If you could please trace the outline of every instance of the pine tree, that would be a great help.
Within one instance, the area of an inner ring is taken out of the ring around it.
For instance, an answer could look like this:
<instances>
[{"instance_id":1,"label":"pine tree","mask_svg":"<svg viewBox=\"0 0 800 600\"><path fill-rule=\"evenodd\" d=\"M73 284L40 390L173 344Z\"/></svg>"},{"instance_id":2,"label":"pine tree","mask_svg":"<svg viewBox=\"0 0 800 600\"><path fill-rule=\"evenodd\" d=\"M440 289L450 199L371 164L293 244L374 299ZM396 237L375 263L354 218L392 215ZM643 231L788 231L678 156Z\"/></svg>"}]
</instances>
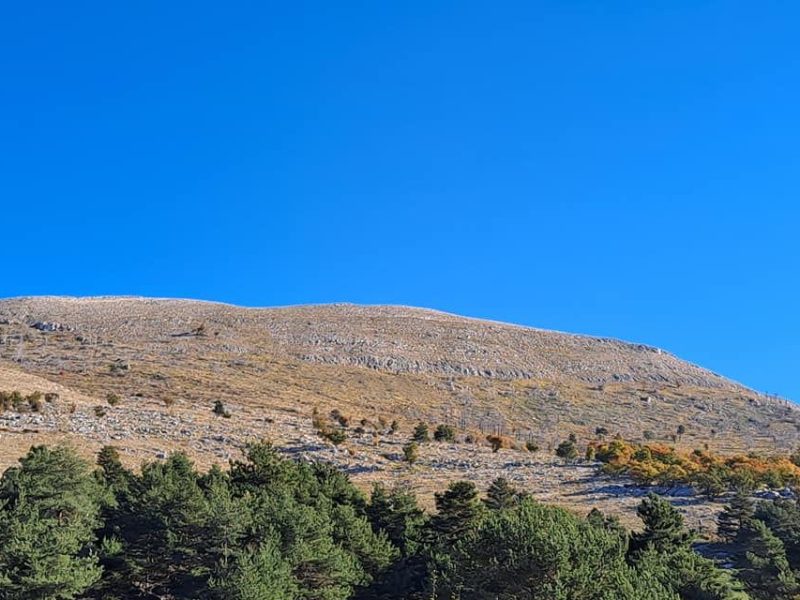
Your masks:
<instances>
[{"instance_id":1,"label":"pine tree","mask_svg":"<svg viewBox=\"0 0 800 600\"><path fill-rule=\"evenodd\" d=\"M493 481L487 491L487 497L484 502L488 509L497 510L513 507L519 499L519 491L511 485L505 478L500 477Z\"/></svg>"},{"instance_id":2,"label":"pine tree","mask_svg":"<svg viewBox=\"0 0 800 600\"><path fill-rule=\"evenodd\" d=\"M713 561L700 556L690 548L681 548L668 553L658 552L651 547L639 553L635 565L637 571L652 577L675 595L670 597L688 600L750 600L749 596L745 593L741 582L735 579L731 571L719 568Z\"/></svg>"},{"instance_id":3,"label":"pine tree","mask_svg":"<svg viewBox=\"0 0 800 600\"><path fill-rule=\"evenodd\" d=\"M425 514L417 504L417 500L413 493L399 488L388 491L382 484L374 484L369 504L366 510L369 519L375 532L382 532L386 534L389 540L407 556L415 553L418 549L422 530L426 520Z\"/></svg>"},{"instance_id":4,"label":"pine tree","mask_svg":"<svg viewBox=\"0 0 800 600\"><path fill-rule=\"evenodd\" d=\"M225 564L219 576L211 579L210 586L216 593L216 597L226 600L293 600L298 597L298 587L292 575L291 566L282 554L278 541L273 537L261 543L255 550L243 549Z\"/></svg>"},{"instance_id":5,"label":"pine tree","mask_svg":"<svg viewBox=\"0 0 800 600\"><path fill-rule=\"evenodd\" d=\"M456 433L453 427L449 425L443 424L439 424L436 428L434 432L434 440L441 442L445 441L451 443L456 441Z\"/></svg>"},{"instance_id":6,"label":"pine tree","mask_svg":"<svg viewBox=\"0 0 800 600\"><path fill-rule=\"evenodd\" d=\"M644 525L644 531L632 534L629 553L632 555L649 547L660 553L667 553L690 547L694 535L685 528L683 517L669 502L654 494L649 494L641 503L636 511Z\"/></svg>"},{"instance_id":7,"label":"pine tree","mask_svg":"<svg viewBox=\"0 0 800 600\"><path fill-rule=\"evenodd\" d=\"M737 538L742 528L749 520L753 518L755 507L753 502L747 494L737 492L733 497L730 502L719 515L717 521L718 527L717 531L719 536L729 543L734 542Z\"/></svg>"},{"instance_id":8,"label":"pine tree","mask_svg":"<svg viewBox=\"0 0 800 600\"><path fill-rule=\"evenodd\" d=\"M477 489L473 483L465 481L459 481L450 484L446 491L434 494L437 513L430 521L431 529L439 542L446 545L455 541L467 531L477 524L484 511L483 506L479 499Z\"/></svg>"},{"instance_id":9,"label":"pine tree","mask_svg":"<svg viewBox=\"0 0 800 600\"><path fill-rule=\"evenodd\" d=\"M402 448L404 460L410 464L416 463L419 457L419 444L415 441L412 440Z\"/></svg>"},{"instance_id":10,"label":"pine tree","mask_svg":"<svg viewBox=\"0 0 800 600\"><path fill-rule=\"evenodd\" d=\"M566 462L571 462L578 458L578 451L575 444L572 440L565 440L558 445L555 454Z\"/></svg>"},{"instance_id":11,"label":"pine tree","mask_svg":"<svg viewBox=\"0 0 800 600\"><path fill-rule=\"evenodd\" d=\"M101 489L86 463L72 451L62 447L50 448L39 446L31 449L17 467L8 469L0 479L0 597L17 600L70 599L82 593L100 577L101 572L96 555L89 551L95 541L94 531L100 524L99 516Z\"/></svg>"},{"instance_id":12,"label":"pine tree","mask_svg":"<svg viewBox=\"0 0 800 600\"><path fill-rule=\"evenodd\" d=\"M744 555L739 562L739 574L753 598L767 600L793 600L800 592L800 586L789 564L783 543L769 529L762 521L752 520L745 525L741 535L745 549Z\"/></svg>"},{"instance_id":13,"label":"pine tree","mask_svg":"<svg viewBox=\"0 0 800 600\"><path fill-rule=\"evenodd\" d=\"M97 458L97 464L101 469L100 473L104 482L113 489L123 489L127 487L130 481L129 474L122 464L118 450L112 446L103 446L99 452Z\"/></svg>"},{"instance_id":14,"label":"pine tree","mask_svg":"<svg viewBox=\"0 0 800 600\"><path fill-rule=\"evenodd\" d=\"M429 428L424 422L420 422L415 428L412 435L412 439L414 442L421 443L429 442L430 440Z\"/></svg>"},{"instance_id":15,"label":"pine tree","mask_svg":"<svg viewBox=\"0 0 800 600\"><path fill-rule=\"evenodd\" d=\"M616 600L677 600L661 584L648 574L625 564L625 544L618 536L589 524L565 510L526 500L511 509L492 511L473 528L463 534L450 550L449 558L437 582L437 598L471 600L507 599L532 600L538 599L555 600L593 599Z\"/></svg>"}]
</instances>

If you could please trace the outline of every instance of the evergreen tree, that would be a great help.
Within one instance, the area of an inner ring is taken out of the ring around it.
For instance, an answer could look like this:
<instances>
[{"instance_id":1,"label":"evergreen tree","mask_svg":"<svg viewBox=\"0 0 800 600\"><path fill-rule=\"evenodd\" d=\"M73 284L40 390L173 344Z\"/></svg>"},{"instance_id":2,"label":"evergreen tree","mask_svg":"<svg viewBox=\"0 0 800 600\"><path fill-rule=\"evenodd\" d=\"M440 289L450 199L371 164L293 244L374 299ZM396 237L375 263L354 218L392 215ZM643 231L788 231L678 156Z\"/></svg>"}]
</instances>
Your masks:
<instances>
[{"instance_id":1,"label":"evergreen tree","mask_svg":"<svg viewBox=\"0 0 800 600\"><path fill-rule=\"evenodd\" d=\"M416 497L411 493L405 490L397 488L390 491L380 484L376 484L373 488L367 514L374 531L385 533L394 546L398 547L406 556L416 553L419 548L422 530L426 521L425 515L418 505Z\"/></svg>"},{"instance_id":2,"label":"evergreen tree","mask_svg":"<svg viewBox=\"0 0 800 600\"><path fill-rule=\"evenodd\" d=\"M741 535L745 550L744 556L739 560L739 574L753 598L767 600L793 600L800 592L800 586L789 564L783 543L769 529L762 521L752 520L745 525Z\"/></svg>"},{"instance_id":3,"label":"evergreen tree","mask_svg":"<svg viewBox=\"0 0 800 600\"><path fill-rule=\"evenodd\" d=\"M678 550L689 548L693 539L693 534L685 528L683 517L669 502L654 494L649 494L640 504L637 510L637 514L643 522L644 528L642 532L632 534L629 553L632 555L649 547L660 553L668 553Z\"/></svg>"},{"instance_id":4,"label":"evergreen tree","mask_svg":"<svg viewBox=\"0 0 800 600\"><path fill-rule=\"evenodd\" d=\"M729 543L736 540L743 526L753 517L755 509L753 502L747 494L737 492L733 497L730 502L719 515L717 519L718 528L717 531L719 536Z\"/></svg>"},{"instance_id":5,"label":"evergreen tree","mask_svg":"<svg viewBox=\"0 0 800 600\"><path fill-rule=\"evenodd\" d=\"M419 443L424 443L430 441L430 437L428 425L423 422L419 422L413 431L412 437L412 441Z\"/></svg>"},{"instance_id":6,"label":"evergreen tree","mask_svg":"<svg viewBox=\"0 0 800 600\"><path fill-rule=\"evenodd\" d=\"M16 600L66 600L78 596L97 580L101 573L97 557L91 550L95 540L94 531L100 524L99 515L102 490L84 462L72 451L61 446L51 449L39 446L32 448L20 462L20 466L8 469L0 479L0 597Z\"/></svg>"},{"instance_id":7,"label":"evergreen tree","mask_svg":"<svg viewBox=\"0 0 800 600\"><path fill-rule=\"evenodd\" d=\"M483 505L478 497L478 492L473 482L459 481L450 484L446 491L434 494L437 513L430 521L431 530L435 535L437 540L443 544L449 544L455 542L467 531L476 525L484 513Z\"/></svg>"},{"instance_id":8,"label":"evergreen tree","mask_svg":"<svg viewBox=\"0 0 800 600\"><path fill-rule=\"evenodd\" d=\"M103 446L99 452L97 458L97 465L101 468L100 472L103 482L113 489L126 489L130 482L129 474L122 464L118 450L112 446Z\"/></svg>"},{"instance_id":9,"label":"evergreen tree","mask_svg":"<svg viewBox=\"0 0 800 600\"><path fill-rule=\"evenodd\" d=\"M434 439L440 442L444 441L449 442L455 442L456 438L456 433L453 427L445 424L441 424L437 426L434 432Z\"/></svg>"},{"instance_id":10,"label":"evergreen tree","mask_svg":"<svg viewBox=\"0 0 800 600\"><path fill-rule=\"evenodd\" d=\"M596 508L592 508L590 512L587 515L586 519L588 523L596 527L599 527L614 533L627 540L628 534L627 530L621 525L618 517L611 515L605 515L603 512Z\"/></svg>"},{"instance_id":11,"label":"evergreen tree","mask_svg":"<svg viewBox=\"0 0 800 600\"><path fill-rule=\"evenodd\" d=\"M411 465L415 464L419 457L419 445L416 441L411 441L402 447L403 455L404 460Z\"/></svg>"},{"instance_id":12,"label":"evergreen tree","mask_svg":"<svg viewBox=\"0 0 800 600\"><path fill-rule=\"evenodd\" d=\"M571 440L562 441L556 449L555 455L567 462L571 462L578 458L578 451L575 443Z\"/></svg>"},{"instance_id":13,"label":"evergreen tree","mask_svg":"<svg viewBox=\"0 0 800 600\"><path fill-rule=\"evenodd\" d=\"M779 499L771 502L759 502L755 510L754 518L764 522L772 533L783 542L790 565L795 570L800 569L800 506L796 500Z\"/></svg>"},{"instance_id":14,"label":"evergreen tree","mask_svg":"<svg viewBox=\"0 0 800 600\"><path fill-rule=\"evenodd\" d=\"M493 481L487 491L487 496L483 503L490 509L496 510L513 507L519 499L519 491L511 485L505 478L500 477Z\"/></svg>"},{"instance_id":15,"label":"evergreen tree","mask_svg":"<svg viewBox=\"0 0 800 600\"><path fill-rule=\"evenodd\" d=\"M517 600L573 600L577 599L632 600L675 600L675 596L671 594L655 579L628 566L625 561L625 545L619 536L593 526L562 509L525 500L512 509L493 511L456 544L431 596L442 599L458 598L466 600L512 599Z\"/></svg>"},{"instance_id":16,"label":"evergreen tree","mask_svg":"<svg viewBox=\"0 0 800 600\"><path fill-rule=\"evenodd\" d=\"M264 541L255 549L244 548L236 552L230 559L226 560L220 576L212 579L210 586L219 600L293 600L298 597L298 589L292 574L291 566L283 555L277 539L273 537Z\"/></svg>"},{"instance_id":17,"label":"evergreen tree","mask_svg":"<svg viewBox=\"0 0 800 600\"><path fill-rule=\"evenodd\" d=\"M666 553L657 551L651 547L638 554L635 566L638 572L649 575L682 600L748 600L749 596L745 592L741 583L735 579L730 571L718 568L711 560L702 557L689 548L678 548Z\"/></svg>"},{"instance_id":18,"label":"evergreen tree","mask_svg":"<svg viewBox=\"0 0 800 600\"><path fill-rule=\"evenodd\" d=\"M122 542L124 568L114 574L116 581L104 581L107 585L114 586L120 595L130 594L137 590L156 595L177 595L194 593L203 587L209 568L202 560L203 536L207 513L207 503L198 481L199 477L192 463L184 453L174 453L164 461L144 464L140 475L131 477L129 489L119 494L116 507L110 511L105 527Z\"/></svg>"}]
</instances>

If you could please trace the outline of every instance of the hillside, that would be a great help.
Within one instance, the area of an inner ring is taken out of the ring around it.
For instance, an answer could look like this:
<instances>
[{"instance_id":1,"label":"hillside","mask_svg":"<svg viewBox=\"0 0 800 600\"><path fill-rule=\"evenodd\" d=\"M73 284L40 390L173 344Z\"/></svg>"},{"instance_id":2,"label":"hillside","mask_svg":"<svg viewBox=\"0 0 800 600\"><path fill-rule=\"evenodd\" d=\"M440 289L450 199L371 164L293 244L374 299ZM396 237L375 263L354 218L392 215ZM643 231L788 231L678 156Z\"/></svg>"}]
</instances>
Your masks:
<instances>
[{"instance_id":1,"label":"hillside","mask_svg":"<svg viewBox=\"0 0 800 600\"><path fill-rule=\"evenodd\" d=\"M464 318L439 312L406 307L336 305L254 309L197 301L132 298L74 298L44 297L0 300L0 390L55 391L60 398L41 413L0 414L0 440L7 451L1 460L8 464L31 443L50 439L71 440L88 452L110 442L119 446L132 464L179 447L186 450L203 464L228 460L246 440L270 438L293 451L333 460L363 479L410 477L416 485L457 476L488 477L504 465L495 464L501 455L507 463L512 452L495 454L479 446L442 445L410 476L395 459L415 422L448 423L482 441L487 433L500 433L520 443L534 441L544 453L571 432L586 441L599 426L633 440L649 437L694 448L706 443L721 451L792 449L797 441L800 415L793 405L765 397L709 371L650 346ZM353 422L347 453L319 440L310 425L315 406L323 415L336 408ZM548 478L551 460L517 456L516 477ZM210 409L220 399L232 414L230 419L215 418ZM584 477L587 473L562 471L550 473L556 479ZM397 418L401 431L389 436L385 425ZM671 439L680 423L687 431L679 440ZM119 396L117 406L108 406L108 394ZM483 468L468 462L485 460Z\"/></svg>"}]
</instances>

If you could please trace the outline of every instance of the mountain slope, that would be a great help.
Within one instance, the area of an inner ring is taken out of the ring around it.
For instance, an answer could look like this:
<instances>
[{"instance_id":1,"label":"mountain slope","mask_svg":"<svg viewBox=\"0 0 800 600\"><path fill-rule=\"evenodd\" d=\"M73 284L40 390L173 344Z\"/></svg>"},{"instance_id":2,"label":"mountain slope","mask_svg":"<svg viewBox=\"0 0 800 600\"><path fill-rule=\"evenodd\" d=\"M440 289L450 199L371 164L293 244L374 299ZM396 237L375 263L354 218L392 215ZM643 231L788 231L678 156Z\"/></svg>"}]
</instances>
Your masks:
<instances>
[{"instance_id":1,"label":"mountain slope","mask_svg":"<svg viewBox=\"0 0 800 600\"><path fill-rule=\"evenodd\" d=\"M349 473L360 486L383 480L415 489L424 499L450 479L470 479L483 487L500 474L541 499L584 512L594 506L632 519L637 498L598 476L590 465L564 466L552 456L554 446L572 432L584 444L601 427L632 440L647 439L694 448L706 445L718 451L782 451L796 447L800 415L793 404L765 397L709 371L649 346L528 328L406 307L337 305L255 309L197 301L136 298L74 298L42 297L0 300L0 390L58 394L37 413L25 407L0 413L0 470L12 463L34 443L71 443L89 457L106 443L117 446L128 465L163 457L171 450L184 450L203 466L234 459L245 442L269 438L293 456L331 461ZM425 444L413 469L402 461L402 449L417 421L452 424L458 431L459 443ZM338 417L349 424L346 442L338 448L319 437L312 425L312 411L331 423ZM696 502L686 508L691 525L702 526L718 507ZM486 435L500 433L518 448L493 453L485 442ZM212 413L214 402L222 401L229 419ZM525 441L541 447L539 453L524 452ZM677 425L683 425L687 433L677 438ZM396 420L398 432L388 426Z\"/></svg>"}]
</instances>

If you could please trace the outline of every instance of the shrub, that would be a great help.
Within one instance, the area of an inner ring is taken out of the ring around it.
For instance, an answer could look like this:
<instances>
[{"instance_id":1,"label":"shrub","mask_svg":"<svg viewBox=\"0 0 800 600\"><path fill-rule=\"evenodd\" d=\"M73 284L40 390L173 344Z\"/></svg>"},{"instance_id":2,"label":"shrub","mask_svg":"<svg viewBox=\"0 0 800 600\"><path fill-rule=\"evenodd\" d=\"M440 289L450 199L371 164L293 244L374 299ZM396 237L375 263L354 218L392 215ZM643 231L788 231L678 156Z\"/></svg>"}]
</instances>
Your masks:
<instances>
[{"instance_id":1,"label":"shrub","mask_svg":"<svg viewBox=\"0 0 800 600\"><path fill-rule=\"evenodd\" d=\"M100 418L104 417L107 413L105 407L99 406L95 406L93 410L96 417Z\"/></svg>"},{"instance_id":2,"label":"shrub","mask_svg":"<svg viewBox=\"0 0 800 600\"><path fill-rule=\"evenodd\" d=\"M342 429L333 429L328 431L321 433L322 437L337 446L341 444L346 441L347 437L346 432Z\"/></svg>"},{"instance_id":3,"label":"shrub","mask_svg":"<svg viewBox=\"0 0 800 600\"><path fill-rule=\"evenodd\" d=\"M43 396L41 392L33 392L26 397L27 404L30 410L37 413L42 411L43 407Z\"/></svg>"},{"instance_id":4,"label":"shrub","mask_svg":"<svg viewBox=\"0 0 800 600\"><path fill-rule=\"evenodd\" d=\"M121 400L120 396L115 393L111 392L110 392L106 395L106 399L109 405L113 407L118 405L121 401Z\"/></svg>"},{"instance_id":5,"label":"shrub","mask_svg":"<svg viewBox=\"0 0 800 600\"><path fill-rule=\"evenodd\" d=\"M497 453L500 449L509 448L513 446L511 440L503 436L491 434L486 436L486 440L492 448L493 452Z\"/></svg>"},{"instance_id":6,"label":"shrub","mask_svg":"<svg viewBox=\"0 0 800 600\"><path fill-rule=\"evenodd\" d=\"M436 429L433 436L435 440L441 442L443 441L452 443L456 441L456 434L454 428L448 425L439 424Z\"/></svg>"},{"instance_id":7,"label":"shrub","mask_svg":"<svg viewBox=\"0 0 800 600\"><path fill-rule=\"evenodd\" d=\"M560 458L566 462L571 462L578 458L578 452L575 443L569 439L560 443L556 450L555 454Z\"/></svg>"},{"instance_id":8,"label":"shrub","mask_svg":"<svg viewBox=\"0 0 800 600\"><path fill-rule=\"evenodd\" d=\"M337 409L333 409L330 413L331 419L338 423L342 427L346 428L349 427L350 421L350 417L344 415Z\"/></svg>"},{"instance_id":9,"label":"shrub","mask_svg":"<svg viewBox=\"0 0 800 600\"><path fill-rule=\"evenodd\" d=\"M419 446L417 442L411 441L403 447L403 454L404 460L410 464L413 464L417 462L419 455Z\"/></svg>"},{"instance_id":10,"label":"shrub","mask_svg":"<svg viewBox=\"0 0 800 600\"><path fill-rule=\"evenodd\" d=\"M424 422L420 422L415 428L412 435L412 440L418 443L424 443L430 441L430 436L428 426Z\"/></svg>"},{"instance_id":11,"label":"shrub","mask_svg":"<svg viewBox=\"0 0 800 600\"><path fill-rule=\"evenodd\" d=\"M525 444L525 447L528 452L534 453L539 451L539 446L535 443L531 441L527 441Z\"/></svg>"},{"instance_id":12,"label":"shrub","mask_svg":"<svg viewBox=\"0 0 800 600\"><path fill-rule=\"evenodd\" d=\"M49 392L44 394L44 400L48 403L52 403L58 400L59 400L59 394L54 392Z\"/></svg>"},{"instance_id":13,"label":"shrub","mask_svg":"<svg viewBox=\"0 0 800 600\"><path fill-rule=\"evenodd\" d=\"M216 400L213 407L212 412L217 416L225 418L230 418L231 414L227 409L224 403L220 400Z\"/></svg>"},{"instance_id":14,"label":"shrub","mask_svg":"<svg viewBox=\"0 0 800 600\"><path fill-rule=\"evenodd\" d=\"M109 365L109 371L112 375L121 376L127 374L131 368L127 362L121 360L117 360Z\"/></svg>"}]
</instances>

